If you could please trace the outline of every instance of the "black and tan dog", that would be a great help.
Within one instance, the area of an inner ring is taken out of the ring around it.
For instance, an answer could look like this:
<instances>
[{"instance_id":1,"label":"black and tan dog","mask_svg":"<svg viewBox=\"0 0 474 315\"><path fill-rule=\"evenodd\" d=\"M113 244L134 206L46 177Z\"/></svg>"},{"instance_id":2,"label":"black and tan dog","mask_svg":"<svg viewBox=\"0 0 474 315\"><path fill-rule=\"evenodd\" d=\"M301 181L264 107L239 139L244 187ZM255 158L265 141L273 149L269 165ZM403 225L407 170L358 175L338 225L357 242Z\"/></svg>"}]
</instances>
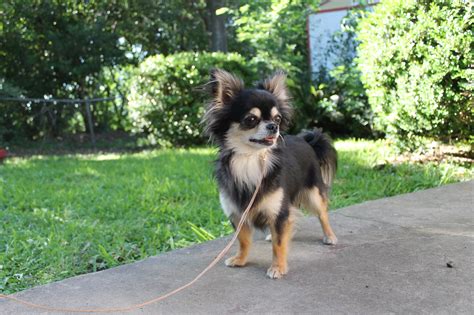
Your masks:
<instances>
[{"instance_id":1,"label":"black and tan dog","mask_svg":"<svg viewBox=\"0 0 474 315\"><path fill-rule=\"evenodd\" d=\"M325 236L323 240L324 244L336 244L337 239L329 224L327 211L328 205L328 191L335 173L337 162L337 156L329 138L319 131L305 132L297 136L283 136L279 133L289 127L292 110L285 81L287 77L282 73L277 73L254 88L245 88L242 80L223 70L212 70L210 85L212 98L204 117L207 132L219 146L219 157L216 164L216 175L219 187L222 208L235 227L239 222L242 212L247 206L259 180L263 177L262 184L248 219L238 236L240 247L237 255L226 260L226 266L245 266L251 244L253 227L271 229L273 252L273 262L266 274L271 278L280 278L287 273L287 253L296 211L301 207L313 212L318 216Z\"/></svg>"}]
</instances>

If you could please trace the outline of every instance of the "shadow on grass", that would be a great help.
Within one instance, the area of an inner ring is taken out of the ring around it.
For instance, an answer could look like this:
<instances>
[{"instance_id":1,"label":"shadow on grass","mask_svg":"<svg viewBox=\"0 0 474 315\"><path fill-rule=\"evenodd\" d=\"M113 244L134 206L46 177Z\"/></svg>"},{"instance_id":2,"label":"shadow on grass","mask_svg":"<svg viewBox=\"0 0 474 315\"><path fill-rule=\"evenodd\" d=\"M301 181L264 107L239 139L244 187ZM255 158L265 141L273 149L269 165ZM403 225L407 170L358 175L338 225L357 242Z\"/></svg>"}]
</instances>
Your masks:
<instances>
[{"instance_id":1,"label":"shadow on grass","mask_svg":"<svg viewBox=\"0 0 474 315\"><path fill-rule=\"evenodd\" d=\"M115 153L130 153L139 152L155 148L149 145L138 145L139 138L125 132L117 131L109 132L96 134L96 144L93 146L90 135L85 133L81 133L72 135L68 135L62 138L46 138L34 141L30 140L23 140L11 143L8 148L11 157L30 157L38 155L47 156L82 154Z\"/></svg>"}]
</instances>

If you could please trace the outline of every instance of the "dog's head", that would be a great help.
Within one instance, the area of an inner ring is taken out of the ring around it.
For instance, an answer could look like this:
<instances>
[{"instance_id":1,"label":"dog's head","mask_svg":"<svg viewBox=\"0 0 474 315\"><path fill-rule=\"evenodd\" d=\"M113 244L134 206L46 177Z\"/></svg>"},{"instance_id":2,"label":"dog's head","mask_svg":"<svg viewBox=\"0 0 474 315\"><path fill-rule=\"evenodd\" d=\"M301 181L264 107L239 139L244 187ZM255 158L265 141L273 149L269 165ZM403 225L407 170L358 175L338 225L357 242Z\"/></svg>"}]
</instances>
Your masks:
<instances>
[{"instance_id":1,"label":"dog's head","mask_svg":"<svg viewBox=\"0 0 474 315\"><path fill-rule=\"evenodd\" d=\"M211 72L211 79L209 83L212 99L208 107L203 120L206 126L206 133L217 141L220 146L244 152L274 147L276 144L281 131L287 129L290 122L292 110L289 101L289 97L285 81L287 76L282 72L278 72L261 82L254 88L244 88L244 84L241 79L223 70L216 69Z\"/></svg>"}]
</instances>

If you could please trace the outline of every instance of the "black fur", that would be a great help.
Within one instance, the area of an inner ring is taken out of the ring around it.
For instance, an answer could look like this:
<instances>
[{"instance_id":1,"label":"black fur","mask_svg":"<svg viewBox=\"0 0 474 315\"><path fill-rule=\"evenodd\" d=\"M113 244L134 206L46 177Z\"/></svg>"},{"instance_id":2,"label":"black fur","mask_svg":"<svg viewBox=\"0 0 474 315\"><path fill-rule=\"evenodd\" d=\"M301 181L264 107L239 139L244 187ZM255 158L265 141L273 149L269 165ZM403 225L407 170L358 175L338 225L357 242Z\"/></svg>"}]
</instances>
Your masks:
<instances>
[{"instance_id":1,"label":"black fur","mask_svg":"<svg viewBox=\"0 0 474 315\"><path fill-rule=\"evenodd\" d=\"M321 170L322 174L327 176L327 180L326 185L331 187L335 173L337 169L337 152L333 147L331 139L327 135L322 133L318 128L313 131L305 131L299 134L298 136L302 137L313 149L316 154L317 158L320 162Z\"/></svg>"}]
</instances>

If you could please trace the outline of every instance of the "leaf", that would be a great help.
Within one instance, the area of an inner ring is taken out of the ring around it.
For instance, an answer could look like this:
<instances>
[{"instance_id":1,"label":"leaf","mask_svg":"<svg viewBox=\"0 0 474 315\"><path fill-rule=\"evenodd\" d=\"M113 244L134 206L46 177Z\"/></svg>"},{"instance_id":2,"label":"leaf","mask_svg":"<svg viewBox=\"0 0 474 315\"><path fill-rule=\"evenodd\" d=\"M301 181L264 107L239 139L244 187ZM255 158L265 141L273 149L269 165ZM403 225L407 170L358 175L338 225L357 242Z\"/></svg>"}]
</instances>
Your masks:
<instances>
[{"instance_id":1,"label":"leaf","mask_svg":"<svg viewBox=\"0 0 474 315\"><path fill-rule=\"evenodd\" d=\"M196 234L199 239L203 241L207 241L215 239L215 236L201 227L199 227L192 223L188 221L187 223L191 226L191 230Z\"/></svg>"},{"instance_id":2,"label":"leaf","mask_svg":"<svg viewBox=\"0 0 474 315\"><path fill-rule=\"evenodd\" d=\"M246 13L248 11L249 7L249 6L250 5L246 4L244 5L239 8L240 13Z\"/></svg>"},{"instance_id":3,"label":"leaf","mask_svg":"<svg viewBox=\"0 0 474 315\"><path fill-rule=\"evenodd\" d=\"M231 10L227 7L222 7L218 9L215 12L217 16L222 15L230 11Z\"/></svg>"}]
</instances>

